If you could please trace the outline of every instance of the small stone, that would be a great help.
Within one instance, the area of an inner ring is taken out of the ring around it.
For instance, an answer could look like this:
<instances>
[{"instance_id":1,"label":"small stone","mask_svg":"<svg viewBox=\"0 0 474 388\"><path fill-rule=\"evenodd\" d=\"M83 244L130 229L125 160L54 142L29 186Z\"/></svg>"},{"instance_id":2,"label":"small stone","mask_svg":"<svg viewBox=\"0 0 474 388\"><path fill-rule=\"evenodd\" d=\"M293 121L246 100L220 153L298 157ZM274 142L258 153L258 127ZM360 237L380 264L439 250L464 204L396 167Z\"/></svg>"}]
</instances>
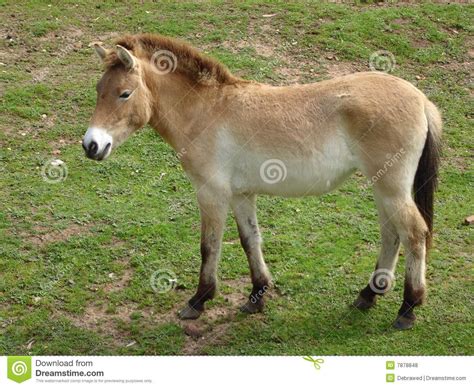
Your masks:
<instances>
[{"instance_id":1,"label":"small stone","mask_svg":"<svg viewBox=\"0 0 474 388\"><path fill-rule=\"evenodd\" d=\"M64 163L63 161L59 159L56 159L51 161L51 165L56 167L59 166L63 165Z\"/></svg>"},{"instance_id":2,"label":"small stone","mask_svg":"<svg viewBox=\"0 0 474 388\"><path fill-rule=\"evenodd\" d=\"M472 225L474 222L474 215L473 215L466 217L464 221L464 224L467 225Z\"/></svg>"},{"instance_id":3,"label":"small stone","mask_svg":"<svg viewBox=\"0 0 474 388\"><path fill-rule=\"evenodd\" d=\"M196 323L188 323L184 326L184 330L185 334L195 339L202 337L203 331Z\"/></svg>"}]
</instances>

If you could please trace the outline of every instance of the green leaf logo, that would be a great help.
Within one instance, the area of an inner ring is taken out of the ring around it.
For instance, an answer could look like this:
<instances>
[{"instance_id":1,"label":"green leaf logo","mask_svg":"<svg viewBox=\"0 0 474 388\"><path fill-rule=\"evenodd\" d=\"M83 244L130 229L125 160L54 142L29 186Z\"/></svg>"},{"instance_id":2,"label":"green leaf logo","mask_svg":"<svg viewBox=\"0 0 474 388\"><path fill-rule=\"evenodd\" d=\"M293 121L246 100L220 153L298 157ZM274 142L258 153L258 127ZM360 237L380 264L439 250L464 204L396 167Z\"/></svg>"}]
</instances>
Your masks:
<instances>
[{"instance_id":1,"label":"green leaf logo","mask_svg":"<svg viewBox=\"0 0 474 388\"><path fill-rule=\"evenodd\" d=\"M31 356L8 356L7 361L7 367L8 369L7 373L7 377L11 380L20 383L30 379L32 374L31 361Z\"/></svg>"},{"instance_id":2,"label":"green leaf logo","mask_svg":"<svg viewBox=\"0 0 474 388\"><path fill-rule=\"evenodd\" d=\"M318 370L321 369L321 365L320 364L324 363L324 360L322 358L314 359L314 358L310 356L306 356L302 358L305 360L313 363L314 368Z\"/></svg>"},{"instance_id":3,"label":"green leaf logo","mask_svg":"<svg viewBox=\"0 0 474 388\"><path fill-rule=\"evenodd\" d=\"M395 374L386 374L386 380L387 384L389 382L395 382Z\"/></svg>"}]
</instances>

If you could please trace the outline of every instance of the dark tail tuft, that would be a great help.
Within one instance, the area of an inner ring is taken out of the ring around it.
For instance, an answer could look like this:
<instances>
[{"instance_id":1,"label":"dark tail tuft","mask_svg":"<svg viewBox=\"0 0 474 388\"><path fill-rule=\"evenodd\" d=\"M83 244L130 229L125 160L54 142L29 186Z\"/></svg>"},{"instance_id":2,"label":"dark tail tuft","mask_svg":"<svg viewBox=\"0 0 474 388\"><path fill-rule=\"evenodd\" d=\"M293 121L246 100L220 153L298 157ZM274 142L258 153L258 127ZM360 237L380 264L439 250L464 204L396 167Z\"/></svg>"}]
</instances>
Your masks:
<instances>
[{"instance_id":1,"label":"dark tail tuft","mask_svg":"<svg viewBox=\"0 0 474 388\"><path fill-rule=\"evenodd\" d=\"M434 193L437 187L438 170L440 161L440 138L441 132L439 114L436 110L431 110L434 106L430 107L431 112L427 112L428 126L427 136L420 160L419 161L414 181L414 200L428 227L429 231L429 235L427 239L427 247L429 248L431 245L433 226L433 215ZM431 116L436 114L436 118Z\"/></svg>"}]
</instances>

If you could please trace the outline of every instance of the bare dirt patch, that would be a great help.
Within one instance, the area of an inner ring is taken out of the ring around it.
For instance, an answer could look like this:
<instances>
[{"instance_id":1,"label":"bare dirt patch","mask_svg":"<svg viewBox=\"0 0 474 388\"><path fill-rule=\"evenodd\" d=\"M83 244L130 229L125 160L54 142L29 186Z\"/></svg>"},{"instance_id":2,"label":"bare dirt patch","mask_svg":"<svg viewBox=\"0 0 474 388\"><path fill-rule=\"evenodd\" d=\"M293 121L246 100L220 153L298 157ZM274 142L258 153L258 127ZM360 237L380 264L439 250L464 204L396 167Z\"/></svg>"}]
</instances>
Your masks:
<instances>
[{"instance_id":1,"label":"bare dirt patch","mask_svg":"<svg viewBox=\"0 0 474 388\"><path fill-rule=\"evenodd\" d=\"M119 291L128 286L133 276L134 272L132 268L128 267L126 267L123 272L120 276L114 275L116 274L111 274L112 282L108 283L103 287L103 291L107 293Z\"/></svg>"},{"instance_id":2,"label":"bare dirt patch","mask_svg":"<svg viewBox=\"0 0 474 388\"><path fill-rule=\"evenodd\" d=\"M245 288L249 283L249 279L247 277L237 279L222 281L222 285L232 290L223 295L225 302L225 306L214 306L205 311L201 317L195 321L179 321L177 322L183 329L186 335L185 343L182 351L184 355L202 354L203 348L220 342L233 324L236 317L239 312L239 308L245 301L246 297Z\"/></svg>"},{"instance_id":3,"label":"bare dirt patch","mask_svg":"<svg viewBox=\"0 0 474 388\"><path fill-rule=\"evenodd\" d=\"M121 36L121 34L117 32L107 32L109 33L105 33L98 36L97 39L98 41L103 42L111 41L117 39Z\"/></svg>"},{"instance_id":4,"label":"bare dirt patch","mask_svg":"<svg viewBox=\"0 0 474 388\"><path fill-rule=\"evenodd\" d=\"M182 352L183 355L191 355L202 354L202 349L206 346L210 346L219 343L232 325L232 321L235 317L237 313L235 311L233 314L229 314L225 316L222 322L212 322L208 323L198 322L196 324L192 323L186 323L183 325L197 325L200 335L198 336L192 336L188 334Z\"/></svg>"},{"instance_id":5,"label":"bare dirt patch","mask_svg":"<svg viewBox=\"0 0 474 388\"><path fill-rule=\"evenodd\" d=\"M344 62L336 61L328 61L325 66L327 73L331 79L340 76L351 74L357 72L363 71L367 71L368 69L359 63Z\"/></svg>"},{"instance_id":6,"label":"bare dirt patch","mask_svg":"<svg viewBox=\"0 0 474 388\"><path fill-rule=\"evenodd\" d=\"M264 43L260 41L256 41L253 46L257 54L264 57L271 57L275 55L274 45L272 44Z\"/></svg>"},{"instance_id":7,"label":"bare dirt patch","mask_svg":"<svg viewBox=\"0 0 474 388\"><path fill-rule=\"evenodd\" d=\"M283 79L285 84L290 84L299 83L301 79L302 73L299 69L291 67L287 67L285 66L283 67L279 67L276 71L279 76Z\"/></svg>"},{"instance_id":8,"label":"bare dirt patch","mask_svg":"<svg viewBox=\"0 0 474 388\"><path fill-rule=\"evenodd\" d=\"M394 24L401 25L405 25L410 23L410 21L409 19L401 18L397 18L390 21Z\"/></svg>"},{"instance_id":9,"label":"bare dirt patch","mask_svg":"<svg viewBox=\"0 0 474 388\"><path fill-rule=\"evenodd\" d=\"M412 46L416 48L426 48L430 46L431 44L428 40L420 38L413 38L411 39L412 43Z\"/></svg>"},{"instance_id":10,"label":"bare dirt patch","mask_svg":"<svg viewBox=\"0 0 474 388\"><path fill-rule=\"evenodd\" d=\"M275 16L270 14L266 17L252 16L249 21L249 24L247 28L247 38L238 40L234 39L220 43L218 47L223 47L228 51L236 54L245 49L253 49L257 55L266 58L283 59L285 55L276 48L282 47L282 42L279 34L279 30L272 24L272 17ZM213 47L209 45L203 49L206 49Z\"/></svg>"},{"instance_id":11,"label":"bare dirt patch","mask_svg":"<svg viewBox=\"0 0 474 388\"><path fill-rule=\"evenodd\" d=\"M290 66L279 67L276 71L280 78L280 84L284 84L289 85L297 83L303 83L314 82L319 79L328 79L363 71L369 71L368 67L362 63L344 62L334 59L328 59L324 58L319 61L319 63L304 63L299 65L293 62ZM302 67L309 69L310 70L303 70Z\"/></svg>"},{"instance_id":12,"label":"bare dirt patch","mask_svg":"<svg viewBox=\"0 0 474 388\"><path fill-rule=\"evenodd\" d=\"M126 346L131 340L127 332L122 331L118 325L119 321L124 321L129 322L131 314L136 311L136 306L132 304L119 306L113 314L107 312L107 309L105 305L97 305L93 304L86 307L83 314L78 315L67 313L62 313L62 315L67 317L71 321L74 326L89 330L105 336L113 341L114 345L121 347ZM143 318L149 318L148 315Z\"/></svg>"},{"instance_id":13,"label":"bare dirt patch","mask_svg":"<svg viewBox=\"0 0 474 388\"><path fill-rule=\"evenodd\" d=\"M225 41L221 44L219 46L224 48L229 51L236 54L245 49L251 49L255 50L256 54L263 57L268 58L274 57L275 55L279 56L275 51L276 46L274 42L267 42L258 38L249 38L248 40L230 41ZM206 46L207 49L211 48L211 46Z\"/></svg>"},{"instance_id":14,"label":"bare dirt patch","mask_svg":"<svg viewBox=\"0 0 474 388\"><path fill-rule=\"evenodd\" d=\"M80 149L81 140L68 138L60 138L53 141L49 142L49 146L51 147L52 151L52 155L56 156L61 155L63 149L68 147L71 146L77 146L78 149Z\"/></svg>"},{"instance_id":15,"label":"bare dirt patch","mask_svg":"<svg viewBox=\"0 0 474 388\"><path fill-rule=\"evenodd\" d=\"M108 311L106 304L93 304L86 306L83 314L78 314L63 313L74 325L108 337L118 347L133 346L134 341L129 332L123 330L123 324L131 323L133 314L139 313L141 322L144 326L157 326L171 323L181 327L185 336L185 342L182 350L182 354L190 355L195 354L202 354L203 348L221 342L233 324L236 317L239 313L239 306L245 302L247 293L245 289L251 284L247 276L237 279L222 281L221 283L226 292L222 294L225 303L209 307L198 320L188 321L183 321L178 318L177 313L178 308L184 306L189 297L188 293L184 293L180 291L174 291L180 295L180 299L173 308L164 313L157 313L151 308L141 308L135 303L125 303L118 306L112 311ZM103 286L102 290L108 293L117 291L126 287L133 275L133 270L127 267L115 283ZM261 315L256 315L251 318L261 319Z\"/></svg>"},{"instance_id":16,"label":"bare dirt patch","mask_svg":"<svg viewBox=\"0 0 474 388\"><path fill-rule=\"evenodd\" d=\"M464 172L468 172L470 167L469 166L469 159L465 157L455 156L453 156L446 159L448 164L453 166L454 167L458 170Z\"/></svg>"},{"instance_id":17,"label":"bare dirt patch","mask_svg":"<svg viewBox=\"0 0 474 388\"><path fill-rule=\"evenodd\" d=\"M445 64L438 65L438 67L442 67L446 71L459 73L460 72L465 72L469 74L471 78L474 74L474 70L473 63L472 61L468 61L466 62L453 62ZM466 78L466 83L467 85L468 81Z\"/></svg>"},{"instance_id":18,"label":"bare dirt patch","mask_svg":"<svg viewBox=\"0 0 474 388\"><path fill-rule=\"evenodd\" d=\"M14 134L17 136L21 136L23 137L28 136L34 138L40 138L41 132L49 129L54 127L57 115L44 115L38 121L17 129Z\"/></svg>"},{"instance_id":19,"label":"bare dirt patch","mask_svg":"<svg viewBox=\"0 0 474 388\"><path fill-rule=\"evenodd\" d=\"M470 59L474 58L474 37L472 36L468 36L465 41L465 45L467 48L467 54Z\"/></svg>"},{"instance_id":20,"label":"bare dirt patch","mask_svg":"<svg viewBox=\"0 0 474 388\"><path fill-rule=\"evenodd\" d=\"M89 234L90 229L91 225L83 225L73 224L59 230L53 229L49 226L41 225L35 225L31 233L25 232L20 234L24 239L36 246L41 247L52 243L59 242L68 241L71 237L79 235Z\"/></svg>"},{"instance_id":21,"label":"bare dirt patch","mask_svg":"<svg viewBox=\"0 0 474 388\"><path fill-rule=\"evenodd\" d=\"M223 306L214 306L210 308L196 321L176 321L183 329L187 336L182 353L186 355L190 355L203 354L203 348L221 343L224 339L229 330L233 325L239 312L239 307L247 300L248 294L248 290L251 286L249 276L234 279L221 281L222 287L231 292L222 293L225 303ZM266 294L266 299L272 299L275 294L275 290L271 289ZM260 314L255 314L249 319L263 319L264 315Z\"/></svg>"},{"instance_id":22,"label":"bare dirt patch","mask_svg":"<svg viewBox=\"0 0 474 388\"><path fill-rule=\"evenodd\" d=\"M93 331L108 338L116 347L125 347L133 345L133 340L128 332L122 329L123 323L127 324L131 323L133 314L139 314L141 320L151 325L157 322L165 322L173 320L174 311L155 317L155 312L149 308L140 308L138 304L133 302L127 302L116 306L113 310L109 310L107 303L102 302L88 304L85 308L83 314L61 313L71 321L74 326ZM101 289L106 294L117 292L126 288L133 277L134 271L129 265L128 259L123 259L118 261L124 268L120 275L110 273L112 281L102 286ZM94 288L95 291L99 291L99 288Z\"/></svg>"}]
</instances>

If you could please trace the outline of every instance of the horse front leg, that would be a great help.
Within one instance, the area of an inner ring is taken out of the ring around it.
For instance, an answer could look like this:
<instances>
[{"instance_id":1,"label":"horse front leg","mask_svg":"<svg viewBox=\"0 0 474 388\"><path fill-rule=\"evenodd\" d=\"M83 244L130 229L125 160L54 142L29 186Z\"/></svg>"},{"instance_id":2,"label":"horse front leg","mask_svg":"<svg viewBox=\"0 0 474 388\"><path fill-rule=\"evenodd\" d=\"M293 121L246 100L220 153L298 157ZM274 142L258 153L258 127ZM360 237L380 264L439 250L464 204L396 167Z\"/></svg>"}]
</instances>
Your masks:
<instances>
[{"instance_id":1,"label":"horse front leg","mask_svg":"<svg viewBox=\"0 0 474 388\"><path fill-rule=\"evenodd\" d=\"M201 191L198 192L198 199L201 217L201 257L202 259L198 287L194 296L189 300L187 305L179 313L180 319L197 319L204 310L204 303L214 297L217 287L217 267L220 256L223 232L227 215L228 203L226 196L222 193L212 193Z\"/></svg>"}]
</instances>

